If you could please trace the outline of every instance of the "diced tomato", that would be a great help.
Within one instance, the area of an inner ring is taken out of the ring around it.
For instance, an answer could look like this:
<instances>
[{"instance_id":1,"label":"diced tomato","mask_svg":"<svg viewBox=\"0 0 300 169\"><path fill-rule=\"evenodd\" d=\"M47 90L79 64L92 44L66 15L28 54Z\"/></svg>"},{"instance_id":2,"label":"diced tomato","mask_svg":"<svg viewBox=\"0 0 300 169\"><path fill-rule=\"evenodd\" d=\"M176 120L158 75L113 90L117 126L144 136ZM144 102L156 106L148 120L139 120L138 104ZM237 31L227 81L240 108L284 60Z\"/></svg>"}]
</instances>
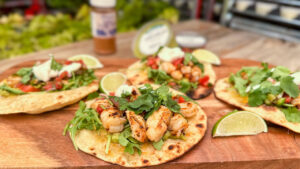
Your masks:
<instances>
[{"instance_id":1,"label":"diced tomato","mask_svg":"<svg viewBox=\"0 0 300 169\"><path fill-rule=\"evenodd\" d=\"M156 65L157 63L157 58L153 57L148 57L147 62L148 67L149 66Z\"/></svg>"},{"instance_id":2,"label":"diced tomato","mask_svg":"<svg viewBox=\"0 0 300 169\"><path fill-rule=\"evenodd\" d=\"M111 96L115 96L115 93L114 92L110 92L109 95Z\"/></svg>"},{"instance_id":3,"label":"diced tomato","mask_svg":"<svg viewBox=\"0 0 300 169\"><path fill-rule=\"evenodd\" d=\"M184 103L185 101L185 99L181 96L179 96L178 101L178 103Z\"/></svg>"},{"instance_id":4,"label":"diced tomato","mask_svg":"<svg viewBox=\"0 0 300 169\"><path fill-rule=\"evenodd\" d=\"M59 77L59 79L63 79L67 77L68 77L68 73L69 72L65 71L61 73Z\"/></svg>"},{"instance_id":5,"label":"diced tomato","mask_svg":"<svg viewBox=\"0 0 300 169\"><path fill-rule=\"evenodd\" d=\"M208 86L209 80L209 75L208 77L207 75L199 79L198 83L203 86Z\"/></svg>"},{"instance_id":6,"label":"diced tomato","mask_svg":"<svg viewBox=\"0 0 300 169\"><path fill-rule=\"evenodd\" d=\"M103 110L99 104L96 109L96 110L100 115L103 111Z\"/></svg>"},{"instance_id":7,"label":"diced tomato","mask_svg":"<svg viewBox=\"0 0 300 169\"><path fill-rule=\"evenodd\" d=\"M158 69L158 65L156 64L154 64L150 66L152 67L150 68L154 69Z\"/></svg>"},{"instance_id":8,"label":"diced tomato","mask_svg":"<svg viewBox=\"0 0 300 169\"><path fill-rule=\"evenodd\" d=\"M168 85L173 86L177 85L176 84L175 82L169 82Z\"/></svg>"},{"instance_id":9,"label":"diced tomato","mask_svg":"<svg viewBox=\"0 0 300 169\"><path fill-rule=\"evenodd\" d=\"M24 84L20 82L18 83L17 83L16 87L21 89L24 85Z\"/></svg>"},{"instance_id":10,"label":"diced tomato","mask_svg":"<svg viewBox=\"0 0 300 169\"><path fill-rule=\"evenodd\" d=\"M184 58L179 58L172 61L172 63L173 65L177 67L178 65L183 63Z\"/></svg>"},{"instance_id":11,"label":"diced tomato","mask_svg":"<svg viewBox=\"0 0 300 169\"><path fill-rule=\"evenodd\" d=\"M82 61L84 60L77 60L79 61L75 61L73 62L80 63L82 67L85 67L86 66L84 62Z\"/></svg>"},{"instance_id":12,"label":"diced tomato","mask_svg":"<svg viewBox=\"0 0 300 169\"><path fill-rule=\"evenodd\" d=\"M291 97L286 95L285 97L284 95L285 101L285 103L289 103L287 104L291 103L292 99Z\"/></svg>"},{"instance_id":13,"label":"diced tomato","mask_svg":"<svg viewBox=\"0 0 300 169\"><path fill-rule=\"evenodd\" d=\"M52 88L54 88L52 83L50 82L49 82L42 88L47 91L54 89Z\"/></svg>"},{"instance_id":14,"label":"diced tomato","mask_svg":"<svg viewBox=\"0 0 300 169\"><path fill-rule=\"evenodd\" d=\"M67 60L67 62L66 60L64 64L67 65L69 65L74 62L72 61Z\"/></svg>"},{"instance_id":15,"label":"diced tomato","mask_svg":"<svg viewBox=\"0 0 300 169\"><path fill-rule=\"evenodd\" d=\"M30 85L25 85L21 87L21 90L24 92L34 92L39 91L39 89L34 87Z\"/></svg>"},{"instance_id":16,"label":"diced tomato","mask_svg":"<svg viewBox=\"0 0 300 169\"><path fill-rule=\"evenodd\" d=\"M63 83L60 81L56 81L55 83L55 87L58 91L59 90L63 88Z\"/></svg>"}]
</instances>

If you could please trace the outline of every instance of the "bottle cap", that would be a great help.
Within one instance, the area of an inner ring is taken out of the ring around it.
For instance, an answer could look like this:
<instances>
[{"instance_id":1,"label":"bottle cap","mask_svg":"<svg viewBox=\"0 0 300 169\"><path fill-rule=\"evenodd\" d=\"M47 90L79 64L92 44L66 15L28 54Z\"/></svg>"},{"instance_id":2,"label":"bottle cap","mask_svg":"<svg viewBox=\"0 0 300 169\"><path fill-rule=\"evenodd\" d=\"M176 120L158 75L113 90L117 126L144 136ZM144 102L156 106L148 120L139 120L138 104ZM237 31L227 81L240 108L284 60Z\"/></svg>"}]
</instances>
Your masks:
<instances>
[{"instance_id":1,"label":"bottle cap","mask_svg":"<svg viewBox=\"0 0 300 169\"><path fill-rule=\"evenodd\" d=\"M93 6L97 7L101 7L108 8L115 7L116 3L116 0L90 0L90 4Z\"/></svg>"}]
</instances>

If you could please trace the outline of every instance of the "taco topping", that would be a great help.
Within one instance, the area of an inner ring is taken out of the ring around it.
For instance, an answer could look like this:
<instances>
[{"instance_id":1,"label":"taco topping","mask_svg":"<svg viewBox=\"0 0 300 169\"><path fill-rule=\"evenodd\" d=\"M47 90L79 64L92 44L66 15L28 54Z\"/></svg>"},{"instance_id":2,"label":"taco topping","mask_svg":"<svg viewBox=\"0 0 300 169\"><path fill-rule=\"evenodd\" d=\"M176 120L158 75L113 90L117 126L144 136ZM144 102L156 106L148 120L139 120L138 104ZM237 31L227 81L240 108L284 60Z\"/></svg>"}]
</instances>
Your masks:
<instances>
[{"instance_id":1,"label":"taco topping","mask_svg":"<svg viewBox=\"0 0 300 169\"><path fill-rule=\"evenodd\" d=\"M80 102L80 107L76 113L74 118L69 122L65 128L64 133L69 132L75 147L77 150L77 146L74 141L76 135L78 131L84 129L102 132L107 132L108 142L106 145L110 145L110 142L117 143L125 147L124 151L130 154L134 154L134 152L141 154L141 143L150 142L156 150L160 150L167 139L184 139L185 131L188 126L187 118L192 118L198 110L198 105L185 96L181 95L172 96L168 87L164 86L154 89L150 85L146 85L138 89L131 87L131 93L124 89L121 96L104 96L102 95L98 98L87 108L85 102ZM179 103L175 100L180 100L180 103ZM107 147L107 152L109 151L109 147Z\"/></svg>"},{"instance_id":2,"label":"taco topping","mask_svg":"<svg viewBox=\"0 0 300 169\"><path fill-rule=\"evenodd\" d=\"M69 61L63 64L59 63L52 56L48 61L36 65L32 67L22 68L13 75L4 80L0 84L0 96L18 95L25 94L30 92L49 91L59 91L72 89L87 85L96 79L93 70L87 69L82 61Z\"/></svg>"},{"instance_id":3,"label":"taco topping","mask_svg":"<svg viewBox=\"0 0 300 169\"><path fill-rule=\"evenodd\" d=\"M186 93L195 90L200 87L207 87L210 85L209 80L209 76L204 75L204 68L203 64L198 61L192 54L187 52L183 52L180 48L173 48L163 47L158 51L156 55L147 57L144 62L145 62L147 66L148 78L157 84L165 84L184 93Z\"/></svg>"},{"instance_id":4,"label":"taco topping","mask_svg":"<svg viewBox=\"0 0 300 169\"><path fill-rule=\"evenodd\" d=\"M295 82L295 78L290 70L282 66L278 66L273 68L269 68L267 63L262 63L262 68L256 67L244 67L239 71L237 73L230 76L229 81L232 84L234 89L243 97L247 97L248 99L247 104L252 107L255 107L263 105L270 106L275 106L279 108L285 115L286 119L290 122L300 122L300 99L299 92L300 94L299 86Z\"/></svg>"}]
</instances>

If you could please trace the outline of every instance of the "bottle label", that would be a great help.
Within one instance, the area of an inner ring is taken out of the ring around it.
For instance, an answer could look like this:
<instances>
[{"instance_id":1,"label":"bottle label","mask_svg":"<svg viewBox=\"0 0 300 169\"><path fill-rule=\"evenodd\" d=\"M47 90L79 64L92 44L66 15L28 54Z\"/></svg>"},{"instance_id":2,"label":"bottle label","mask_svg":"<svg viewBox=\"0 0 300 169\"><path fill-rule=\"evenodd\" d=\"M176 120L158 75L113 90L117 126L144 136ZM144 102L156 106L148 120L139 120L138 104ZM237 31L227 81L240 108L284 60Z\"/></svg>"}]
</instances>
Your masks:
<instances>
[{"instance_id":1,"label":"bottle label","mask_svg":"<svg viewBox=\"0 0 300 169\"><path fill-rule=\"evenodd\" d=\"M162 46L166 45L169 40L171 32L170 31L167 25L163 24L158 24L160 25L155 25L149 28L145 33L141 35L139 43L139 48L142 53L146 55L149 55L154 53L158 50L160 46Z\"/></svg>"},{"instance_id":2,"label":"bottle label","mask_svg":"<svg viewBox=\"0 0 300 169\"><path fill-rule=\"evenodd\" d=\"M91 13L92 33L94 37L106 38L110 38L116 35L116 14L115 12L105 13L101 13L91 12Z\"/></svg>"}]
</instances>

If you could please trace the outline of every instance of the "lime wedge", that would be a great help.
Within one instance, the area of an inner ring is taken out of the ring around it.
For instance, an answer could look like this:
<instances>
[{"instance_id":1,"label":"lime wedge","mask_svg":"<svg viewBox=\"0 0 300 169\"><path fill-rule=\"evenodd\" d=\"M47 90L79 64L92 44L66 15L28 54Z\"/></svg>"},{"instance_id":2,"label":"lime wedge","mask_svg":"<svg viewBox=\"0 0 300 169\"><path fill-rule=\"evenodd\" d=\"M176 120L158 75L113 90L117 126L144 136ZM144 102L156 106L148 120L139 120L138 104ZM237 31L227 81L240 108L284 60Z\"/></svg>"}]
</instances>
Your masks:
<instances>
[{"instance_id":1,"label":"lime wedge","mask_svg":"<svg viewBox=\"0 0 300 169\"><path fill-rule=\"evenodd\" d=\"M114 72L107 74L101 79L100 84L100 90L106 94L109 94L111 92L116 92L116 91L121 85L125 84L125 83L127 79L126 75L122 74L124 73L117 72Z\"/></svg>"},{"instance_id":2,"label":"lime wedge","mask_svg":"<svg viewBox=\"0 0 300 169\"><path fill-rule=\"evenodd\" d=\"M233 112L226 115L219 120L214 126L212 132L213 137L222 136L228 136L247 135L254 135L258 134L262 132L266 132L268 131L267 126L265 122L261 117L254 113L246 111L236 111L238 112Z\"/></svg>"},{"instance_id":3,"label":"lime wedge","mask_svg":"<svg viewBox=\"0 0 300 169\"><path fill-rule=\"evenodd\" d=\"M198 50L194 50L192 53L200 62L204 62L209 63L216 65L220 65L221 63L221 61L218 56L217 56L213 53L207 50L201 49L196 49Z\"/></svg>"},{"instance_id":4,"label":"lime wedge","mask_svg":"<svg viewBox=\"0 0 300 169\"><path fill-rule=\"evenodd\" d=\"M293 80L295 84L300 85L300 72L296 72L290 75L295 78Z\"/></svg>"},{"instance_id":5,"label":"lime wedge","mask_svg":"<svg viewBox=\"0 0 300 169\"><path fill-rule=\"evenodd\" d=\"M87 68L91 69L102 68L103 66L103 64L95 57L90 55L83 54L79 55L76 55L69 58L67 59L71 61L75 61L82 60L84 62L87 67Z\"/></svg>"}]
</instances>

